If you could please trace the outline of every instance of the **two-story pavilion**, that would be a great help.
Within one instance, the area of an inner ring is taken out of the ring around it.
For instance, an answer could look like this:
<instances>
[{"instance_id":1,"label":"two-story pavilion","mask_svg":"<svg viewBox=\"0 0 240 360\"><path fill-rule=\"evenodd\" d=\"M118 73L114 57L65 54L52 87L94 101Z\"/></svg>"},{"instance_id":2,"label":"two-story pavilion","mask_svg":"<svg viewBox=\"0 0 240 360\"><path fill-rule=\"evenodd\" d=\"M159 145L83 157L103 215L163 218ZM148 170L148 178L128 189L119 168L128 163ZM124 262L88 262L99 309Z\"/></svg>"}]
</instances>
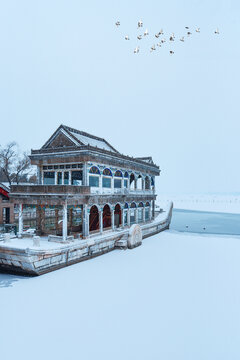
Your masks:
<instances>
[{"instance_id":1,"label":"two-story pavilion","mask_svg":"<svg viewBox=\"0 0 240 360\"><path fill-rule=\"evenodd\" d=\"M135 223L150 222L154 217L156 196L155 191L155 176L160 175L159 167L154 164L151 157L135 158L121 154L112 146L106 140L66 126L61 125L40 150L32 150L30 157L32 165L36 165L38 173L38 185L16 185L11 188L11 201L19 205L19 233L23 231L22 213L25 207L31 207L36 209L36 227L39 235L50 233L62 235L65 240L68 234L79 234L85 239L91 234L128 226ZM49 230L45 225L45 209L51 209L55 214L54 226Z\"/></svg>"}]
</instances>

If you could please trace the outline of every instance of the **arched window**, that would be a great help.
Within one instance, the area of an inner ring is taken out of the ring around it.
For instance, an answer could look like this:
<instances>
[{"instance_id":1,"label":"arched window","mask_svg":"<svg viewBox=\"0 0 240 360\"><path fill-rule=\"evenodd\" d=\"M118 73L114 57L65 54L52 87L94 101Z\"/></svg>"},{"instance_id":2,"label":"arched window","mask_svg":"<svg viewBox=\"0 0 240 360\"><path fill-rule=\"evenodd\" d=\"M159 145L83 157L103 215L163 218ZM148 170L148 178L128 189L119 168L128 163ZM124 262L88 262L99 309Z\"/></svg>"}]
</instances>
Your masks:
<instances>
[{"instance_id":1,"label":"arched window","mask_svg":"<svg viewBox=\"0 0 240 360\"><path fill-rule=\"evenodd\" d=\"M103 171L102 186L104 188L111 188L111 183L112 179L111 181L112 174L111 170L107 168L106 167Z\"/></svg>"},{"instance_id":2,"label":"arched window","mask_svg":"<svg viewBox=\"0 0 240 360\"><path fill-rule=\"evenodd\" d=\"M90 210L89 225L89 231L95 231L99 229L99 214L97 206L93 205L95 206L92 206Z\"/></svg>"},{"instance_id":3,"label":"arched window","mask_svg":"<svg viewBox=\"0 0 240 360\"><path fill-rule=\"evenodd\" d=\"M155 183L154 185L154 179L155 178L151 177L151 186L154 188Z\"/></svg>"},{"instance_id":4,"label":"arched window","mask_svg":"<svg viewBox=\"0 0 240 360\"><path fill-rule=\"evenodd\" d=\"M112 176L112 173L110 169L106 168L103 170L103 175L106 176Z\"/></svg>"},{"instance_id":5,"label":"arched window","mask_svg":"<svg viewBox=\"0 0 240 360\"><path fill-rule=\"evenodd\" d=\"M118 169L115 173L115 175L114 176L118 179L114 179L114 188L121 188L122 186L122 180L119 178L122 178L122 172L119 170Z\"/></svg>"},{"instance_id":6,"label":"arched window","mask_svg":"<svg viewBox=\"0 0 240 360\"><path fill-rule=\"evenodd\" d=\"M94 166L92 166L89 171L90 174L96 174L100 175L100 169L99 171L98 167Z\"/></svg>"},{"instance_id":7,"label":"arched window","mask_svg":"<svg viewBox=\"0 0 240 360\"><path fill-rule=\"evenodd\" d=\"M141 175L139 175L137 179L137 188L138 190L142 190L143 188L143 180Z\"/></svg>"},{"instance_id":8,"label":"arched window","mask_svg":"<svg viewBox=\"0 0 240 360\"><path fill-rule=\"evenodd\" d=\"M133 173L130 175L130 189L133 190L135 189L135 177Z\"/></svg>"},{"instance_id":9,"label":"arched window","mask_svg":"<svg viewBox=\"0 0 240 360\"><path fill-rule=\"evenodd\" d=\"M114 176L117 177L121 177L122 179L122 172L119 170L116 171Z\"/></svg>"},{"instance_id":10,"label":"arched window","mask_svg":"<svg viewBox=\"0 0 240 360\"><path fill-rule=\"evenodd\" d=\"M124 209L128 209L129 208L128 203L125 203L124 208Z\"/></svg>"},{"instance_id":11,"label":"arched window","mask_svg":"<svg viewBox=\"0 0 240 360\"><path fill-rule=\"evenodd\" d=\"M109 205L106 204L103 209L103 228L107 228L111 227L111 211Z\"/></svg>"},{"instance_id":12,"label":"arched window","mask_svg":"<svg viewBox=\"0 0 240 360\"><path fill-rule=\"evenodd\" d=\"M119 228L118 227L121 225L122 219L121 220L122 216L121 217L122 212L121 207L118 203L115 207L114 214L114 223L115 227Z\"/></svg>"},{"instance_id":13,"label":"arched window","mask_svg":"<svg viewBox=\"0 0 240 360\"><path fill-rule=\"evenodd\" d=\"M136 223L136 204L134 203L132 203L130 207L130 225L132 225L132 224Z\"/></svg>"},{"instance_id":14,"label":"arched window","mask_svg":"<svg viewBox=\"0 0 240 360\"><path fill-rule=\"evenodd\" d=\"M129 176L128 172L125 172L124 174L124 178L129 178Z\"/></svg>"},{"instance_id":15,"label":"arched window","mask_svg":"<svg viewBox=\"0 0 240 360\"><path fill-rule=\"evenodd\" d=\"M91 174L89 177L89 186L92 187L99 187L99 176L97 175L100 175L100 171L97 166L92 166L90 170L89 171L90 175Z\"/></svg>"},{"instance_id":16,"label":"arched window","mask_svg":"<svg viewBox=\"0 0 240 360\"><path fill-rule=\"evenodd\" d=\"M148 221L150 218L150 204L148 201L145 205L145 221Z\"/></svg>"},{"instance_id":17,"label":"arched window","mask_svg":"<svg viewBox=\"0 0 240 360\"><path fill-rule=\"evenodd\" d=\"M139 223L143 222L143 216L144 206L142 202L140 202L138 206L138 221Z\"/></svg>"},{"instance_id":18,"label":"arched window","mask_svg":"<svg viewBox=\"0 0 240 360\"><path fill-rule=\"evenodd\" d=\"M145 188L146 190L150 190L150 178L147 176L146 175L145 182Z\"/></svg>"}]
</instances>

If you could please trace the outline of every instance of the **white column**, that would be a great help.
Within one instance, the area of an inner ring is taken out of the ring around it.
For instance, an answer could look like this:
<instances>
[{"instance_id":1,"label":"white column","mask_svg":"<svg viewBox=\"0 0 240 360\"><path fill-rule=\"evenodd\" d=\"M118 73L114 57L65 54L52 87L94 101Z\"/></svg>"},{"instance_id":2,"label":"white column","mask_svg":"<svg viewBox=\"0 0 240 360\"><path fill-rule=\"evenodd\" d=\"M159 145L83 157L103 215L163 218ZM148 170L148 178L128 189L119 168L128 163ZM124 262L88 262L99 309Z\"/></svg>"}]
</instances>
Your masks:
<instances>
[{"instance_id":1,"label":"white column","mask_svg":"<svg viewBox=\"0 0 240 360\"><path fill-rule=\"evenodd\" d=\"M57 185L57 171L55 171L55 185Z\"/></svg>"},{"instance_id":2,"label":"white column","mask_svg":"<svg viewBox=\"0 0 240 360\"><path fill-rule=\"evenodd\" d=\"M22 237L23 231L23 204L19 204L19 227L18 236L21 237Z\"/></svg>"},{"instance_id":3,"label":"white column","mask_svg":"<svg viewBox=\"0 0 240 360\"><path fill-rule=\"evenodd\" d=\"M130 222L131 210L129 207L127 211L128 211L128 225L130 228Z\"/></svg>"},{"instance_id":4,"label":"white column","mask_svg":"<svg viewBox=\"0 0 240 360\"><path fill-rule=\"evenodd\" d=\"M149 214L149 219L151 222L152 218L152 201L150 201Z\"/></svg>"},{"instance_id":5,"label":"white column","mask_svg":"<svg viewBox=\"0 0 240 360\"><path fill-rule=\"evenodd\" d=\"M73 184L72 183L72 171L69 170L69 185Z\"/></svg>"},{"instance_id":6,"label":"white column","mask_svg":"<svg viewBox=\"0 0 240 360\"><path fill-rule=\"evenodd\" d=\"M112 209L111 217L112 229L113 231L115 229L114 218L114 209Z\"/></svg>"},{"instance_id":7,"label":"white column","mask_svg":"<svg viewBox=\"0 0 240 360\"><path fill-rule=\"evenodd\" d=\"M121 217L122 217L121 221L122 221L121 227L124 228L124 215L126 210L124 210L124 207L121 212Z\"/></svg>"},{"instance_id":8,"label":"white column","mask_svg":"<svg viewBox=\"0 0 240 360\"><path fill-rule=\"evenodd\" d=\"M83 222L82 226L83 232L83 238L87 238L89 235L89 217L88 208L87 204L84 204L83 207L83 220L82 218Z\"/></svg>"},{"instance_id":9,"label":"white column","mask_svg":"<svg viewBox=\"0 0 240 360\"><path fill-rule=\"evenodd\" d=\"M101 208L99 213L100 227L100 232L102 235L103 231L103 211Z\"/></svg>"},{"instance_id":10,"label":"white column","mask_svg":"<svg viewBox=\"0 0 240 360\"><path fill-rule=\"evenodd\" d=\"M63 218L62 227L63 241L66 241L67 239L67 204L66 202L63 206Z\"/></svg>"},{"instance_id":11,"label":"white column","mask_svg":"<svg viewBox=\"0 0 240 360\"><path fill-rule=\"evenodd\" d=\"M100 193L102 194L103 193L102 188L103 190L102 185L102 173L99 177L99 185Z\"/></svg>"},{"instance_id":12,"label":"white column","mask_svg":"<svg viewBox=\"0 0 240 360\"><path fill-rule=\"evenodd\" d=\"M144 224L146 220L145 217L145 207L143 207L143 220Z\"/></svg>"}]
</instances>

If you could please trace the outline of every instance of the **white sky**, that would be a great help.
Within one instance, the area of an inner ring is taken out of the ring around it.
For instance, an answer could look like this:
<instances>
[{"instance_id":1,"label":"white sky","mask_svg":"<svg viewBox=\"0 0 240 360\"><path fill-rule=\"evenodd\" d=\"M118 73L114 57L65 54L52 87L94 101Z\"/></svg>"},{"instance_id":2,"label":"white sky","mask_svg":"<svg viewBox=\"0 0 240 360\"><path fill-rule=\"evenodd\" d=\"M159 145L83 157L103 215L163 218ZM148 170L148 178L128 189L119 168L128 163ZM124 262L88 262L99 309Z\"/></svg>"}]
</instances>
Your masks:
<instances>
[{"instance_id":1,"label":"white sky","mask_svg":"<svg viewBox=\"0 0 240 360\"><path fill-rule=\"evenodd\" d=\"M0 145L15 139L24 150L41 147L61 123L103 137L122 153L135 156L152 156L162 170L158 185L158 192L226 192L239 191L239 109L239 19L240 5L238 1L174 0L170 1L91 1L83 3L77 0L60 1L13 0L0 3L0 110L1 126ZM137 22L140 17L152 36L163 27L166 37L175 32L177 40L174 46L175 56L169 57L169 47L159 49L152 55L148 48L158 41L142 39L139 55L134 55L133 50L137 44ZM185 33L186 24L193 29L199 25L201 31L183 44L177 39ZM121 20L121 27L117 30L114 24L116 20ZM212 34L217 26L220 30L219 37ZM132 38L128 43L124 39L126 33Z\"/></svg>"}]
</instances>

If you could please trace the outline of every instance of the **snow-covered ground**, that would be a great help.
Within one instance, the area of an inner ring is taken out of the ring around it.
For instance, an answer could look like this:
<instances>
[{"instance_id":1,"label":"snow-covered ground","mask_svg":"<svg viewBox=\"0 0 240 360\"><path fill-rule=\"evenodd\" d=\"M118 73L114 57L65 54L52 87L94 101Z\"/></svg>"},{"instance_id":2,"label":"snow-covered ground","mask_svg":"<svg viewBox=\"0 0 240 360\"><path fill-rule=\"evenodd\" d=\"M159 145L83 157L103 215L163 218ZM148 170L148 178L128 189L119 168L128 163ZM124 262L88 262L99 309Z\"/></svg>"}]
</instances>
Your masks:
<instances>
[{"instance_id":1,"label":"snow-covered ground","mask_svg":"<svg viewBox=\"0 0 240 360\"><path fill-rule=\"evenodd\" d=\"M219 212L230 213L240 213L240 195L225 195L221 194L203 195L199 194L189 195L181 194L183 195L159 194L157 200L157 204L161 207L165 207L168 201L173 201L175 210L176 209L194 210L205 211Z\"/></svg>"},{"instance_id":2,"label":"snow-covered ground","mask_svg":"<svg viewBox=\"0 0 240 360\"><path fill-rule=\"evenodd\" d=\"M132 359L145 360L213 360L240 359L239 339L240 335L240 284L239 280L240 266L240 237L209 236L166 231L143 241L143 245L133 250L121 251L114 251L103 256L81 263L35 278L26 278L18 276L0 274L0 349L1 359L14 360L42 359L67 360L83 359L88 360L128 360Z\"/></svg>"}]
</instances>

